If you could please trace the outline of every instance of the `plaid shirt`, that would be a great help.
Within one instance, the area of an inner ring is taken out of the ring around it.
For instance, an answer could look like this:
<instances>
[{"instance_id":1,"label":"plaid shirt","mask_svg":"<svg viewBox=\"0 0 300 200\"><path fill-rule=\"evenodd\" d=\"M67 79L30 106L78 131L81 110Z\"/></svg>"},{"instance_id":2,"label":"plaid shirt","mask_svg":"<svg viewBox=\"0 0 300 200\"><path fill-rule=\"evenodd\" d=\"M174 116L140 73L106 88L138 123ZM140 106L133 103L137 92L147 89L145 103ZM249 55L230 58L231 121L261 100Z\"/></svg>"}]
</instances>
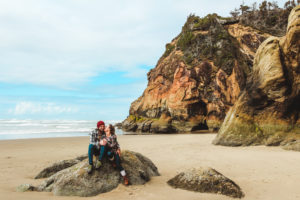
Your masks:
<instances>
[{"instance_id":1,"label":"plaid shirt","mask_svg":"<svg viewBox=\"0 0 300 200\"><path fill-rule=\"evenodd\" d=\"M112 135L108 137L106 135L105 139L106 137L108 147L112 149L112 150L116 152L119 148L120 150L120 148L119 144L117 140L117 136L115 135L116 134Z\"/></svg>"},{"instance_id":2,"label":"plaid shirt","mask_svg":"<svg viewBox=\"0 0 300 200\"><path fill-rule=\"evenodd\" d=\"M90 144L97 145L95 146L100 147L99 142L100 141L99 138L99 133L98 129L95 129L93 130L89 133L90 137ZM101 138L106 135L104 133L103 135L102 133Z\"/></svg>"}]
</instances>

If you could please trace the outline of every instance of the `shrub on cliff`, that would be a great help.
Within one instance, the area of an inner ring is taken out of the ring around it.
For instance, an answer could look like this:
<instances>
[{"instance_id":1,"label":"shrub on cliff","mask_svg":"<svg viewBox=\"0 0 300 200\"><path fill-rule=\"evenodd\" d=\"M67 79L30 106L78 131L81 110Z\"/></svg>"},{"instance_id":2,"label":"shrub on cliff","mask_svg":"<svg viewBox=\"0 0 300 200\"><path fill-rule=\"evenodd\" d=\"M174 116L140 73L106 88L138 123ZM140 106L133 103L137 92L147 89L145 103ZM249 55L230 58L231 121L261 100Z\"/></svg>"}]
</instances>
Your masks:
<instances>
[{"instance_id":1,"label":"shrub on cliff","mask_svg":"<svg viewBox=\"0 0 300 200\"><path fill-rule=\"evenodd\" d=\"M166 49L163 55L163 57L167 57L175 48L175 45L173 45L169 43L167 44L166 45Z\"/></svg>"},{"instance_id":2,"label":"shrub on cliff","mask_svg":"<svg viewBox=\"0 0 300 200\"><path fill-rule=\"evenodd\" d=\"M290 11L298 4L300 3L300 1L295 2L295 0L289 0L285 3L283 8L280 8L276 2L272 2L264 1L257 6L257 3L254 3L250 6L244 5L244 3L240 5L240 8L235 10L231 12L232 17L240 19L240 23L244 25L250 26L254 28L273 35L278 36L284 36L286 28Z\"/></svg>"},{"instance_id":3,"label":"shrub on cliff","mask_svg":"<svg viewBox=\"0 0 300 200\"><path fill-rule=\"evenodd\" d=\"M195 38L193 33L190 31L186 31L188 32L183 32L179 39L177 43L177 48L178 48L183 51L185 51L192 43L194 39Z\"/></svg>"}]
</instances>

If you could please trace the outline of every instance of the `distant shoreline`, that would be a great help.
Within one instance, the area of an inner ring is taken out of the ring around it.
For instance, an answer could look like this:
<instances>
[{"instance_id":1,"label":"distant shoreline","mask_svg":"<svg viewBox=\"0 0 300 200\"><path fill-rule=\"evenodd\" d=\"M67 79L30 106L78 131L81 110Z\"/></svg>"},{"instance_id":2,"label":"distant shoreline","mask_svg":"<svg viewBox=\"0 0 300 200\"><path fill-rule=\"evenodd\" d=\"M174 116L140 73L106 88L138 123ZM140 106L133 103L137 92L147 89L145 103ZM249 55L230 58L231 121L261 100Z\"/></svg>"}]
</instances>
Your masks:
<instances>
[{"instance_id":1,"label":"distant shoreline","mask_svg":"<svg viewBox=\"0 0 300 200\"><path fill-rule=\"evenodd\" d=\"M21 140L40 139L60 138L76 138L89 137L88 132L85 133L87 134L75 135L71 133L72 135L65 136L67 135L57 133L61 135L55 136L51 136L51 134L52 133L43 135L44 134L34 134L38 136L34 137L27 137L26 136L29 136L33 134L20 134L20 136L25 136L26 137L24 137L17 138L13 137L9 138L2 138L0 134L0 141L4 141ZM124 132L120 129L116 129L120 131L117 135L120 136L125 135L123 136L138 135L180 135L189 134L193 135L202 134L216 134L216 132L210 132L207 130L198 131L192 132L166 133L146 133L128 132ZM17 136L17 134L13 135L10 136Z\"/></svg>"}]
</instances>

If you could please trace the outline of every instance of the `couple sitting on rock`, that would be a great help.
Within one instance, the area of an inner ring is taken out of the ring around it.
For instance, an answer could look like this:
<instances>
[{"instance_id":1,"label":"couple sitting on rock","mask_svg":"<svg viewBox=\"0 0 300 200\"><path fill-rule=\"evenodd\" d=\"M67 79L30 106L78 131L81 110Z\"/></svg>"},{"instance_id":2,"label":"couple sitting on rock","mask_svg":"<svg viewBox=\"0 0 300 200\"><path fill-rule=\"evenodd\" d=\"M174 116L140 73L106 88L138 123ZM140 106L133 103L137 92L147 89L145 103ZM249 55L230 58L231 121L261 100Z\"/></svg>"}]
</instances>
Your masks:
<instances>
[{"instance_id":1,"label":"couple sitting on rock","mask_svg":"<svg viewBox=\"0 0 300 200\"><path fill-rule=\"evenodd\" d=\"M98 158L95 165L95 168L98 169L102 164L103 157L106 156L112 162L113 166L118 168L119 169L124 181L124 184L127 185L129 184L128 177L127 179L126 173L123 167L122 167L120 158L121 152L120 147L118 143L116 133L115 135L115 130L114 126L110 124L105 128L105 124L102 120L97 123L97 129L93 130L90 134L90 142L88 152L89 162L88 173L91 173L94 167L93 162L93 157L94 155Z\"/></svg>"}]
</instances>

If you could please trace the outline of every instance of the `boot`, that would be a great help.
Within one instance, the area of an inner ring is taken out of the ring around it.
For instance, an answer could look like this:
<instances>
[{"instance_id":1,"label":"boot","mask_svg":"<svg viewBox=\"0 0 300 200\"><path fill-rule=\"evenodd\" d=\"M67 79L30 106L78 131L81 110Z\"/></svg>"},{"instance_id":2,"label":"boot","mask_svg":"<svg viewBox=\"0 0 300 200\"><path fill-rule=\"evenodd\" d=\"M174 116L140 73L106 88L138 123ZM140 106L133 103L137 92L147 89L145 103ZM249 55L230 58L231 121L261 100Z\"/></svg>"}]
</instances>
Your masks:
<instances>
[{"instance_id":1,"label":"boot","mask_svg":"<svg viewBox=\"0 0 300 200\"><path fill-rule=\"evenodd\" d=\"M93 169L93 165L90 165L89 163L87 170L88 174L91 174Z\"/></svg>"},{"instance_id":2,"label":"boot","mask_svg":"<svg viewBox=\"0 0 300 200\"><path fill-rule=\"evenodd\" d=\"M129 180L126 174L125 176L123 176L124 185L128 186L129 184Z\"/></svg>"},{"instance_id":3,"label":"boot","mask_svg":"<svg viewBox=\"0 0 300 200\"><path fill-rule=\"evenodd\" d=\"M98 169L99 169L102 164L100 160L97 160L96 163L95 168Z\"/></svg>"}]
</instances>

